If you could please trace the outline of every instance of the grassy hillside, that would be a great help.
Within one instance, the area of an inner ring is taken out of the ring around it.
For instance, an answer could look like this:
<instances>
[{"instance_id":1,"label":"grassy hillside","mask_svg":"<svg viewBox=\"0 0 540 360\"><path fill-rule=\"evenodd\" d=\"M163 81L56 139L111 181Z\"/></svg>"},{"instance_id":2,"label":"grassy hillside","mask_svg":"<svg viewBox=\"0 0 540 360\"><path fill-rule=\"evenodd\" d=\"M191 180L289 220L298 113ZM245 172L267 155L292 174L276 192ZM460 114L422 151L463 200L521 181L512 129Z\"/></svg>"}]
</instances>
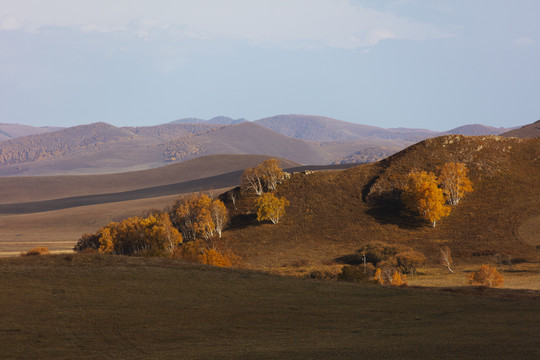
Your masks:
<instances>
[{"instance_id":1,"label":"grassy hillside","mask_svg":"<svg viewBox=\"0 0 540 360\"><path fill-rule=\"evenodd\" d=\"M503 136L509 137L530 138L539 137L540 135L540 120L537 121L531 124L526 125L518 129L513 130L500 134Z\"/></svg>"},{"instance_id":2,"label":"grassy hillside","mask_svg":"<svg viewBox=\"0 0 540 360\"><path fill-rule=\"evenodd\" d=\"M334 359L374 358L395 359L536 359L540 355L536 337L540 330L538 293L501 290L451 289L444 291L386 288L364 285L284 278L249 271L218 269L161 258L148 259L105 256L62 255L50 257L0 259L0 307L3 311L0 341L0 358L79 359L127 358L132 359Z\"/></svg>"},{"instance_id":3,"label":"grassy hillside","mask_svg":"<svg viewBox=\"0 0 540 360\"><path fill-rule=\"evenodd\" d=\"M338 258L352 253L365 243L379 241L411 247L425 253L431 261L437 261L440 246L448 245L456 257L462 259L480 259L500 253L525 258L535 258L536 251L532 244L526 242L520 232L534 231L534 226L519 228L523 223L540 216L540 139L525 140L496 137L467 137L453 135L423 141L379 163L364 165L340 172L319 172L307 175L297 174L278 189L278 194L287 198L290 203L285 216L278 225L256 223L255 215L243 215L253 210L251 196L243 198L237 210L231 208L234 214L231 228L227 235L237 251L243 253L251 266L262 268L273 268L288 264L307 262L317 264L332 264ZM392 183L413 168L424 170L437 171L437 167L449 161L464 162L469 169L474 191L466 196L448 217L441 220L435 229L406 213L392 196Z\"/></svg>"}]
</instances>

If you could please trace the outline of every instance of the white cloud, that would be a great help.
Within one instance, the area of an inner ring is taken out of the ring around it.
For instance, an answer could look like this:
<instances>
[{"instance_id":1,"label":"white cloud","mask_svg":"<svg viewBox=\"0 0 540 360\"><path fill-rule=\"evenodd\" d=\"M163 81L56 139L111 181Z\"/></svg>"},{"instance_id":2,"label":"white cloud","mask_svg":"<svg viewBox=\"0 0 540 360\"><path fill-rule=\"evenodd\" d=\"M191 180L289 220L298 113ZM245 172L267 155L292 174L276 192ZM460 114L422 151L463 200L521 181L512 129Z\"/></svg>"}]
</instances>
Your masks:
<instances>
[{"instance_id":1,"label":"white cloud","mask_svg":"<svg viewBox=\"0 0 540 360\"><path fill-rule=\"evenodd\" d=\"M516 38L513 42L514 45L520 47L525 47L534 45L535 43L534 39L533 39L529 37L518 37L520 38Z\"/></svg>"},{"instance_id":2,"label":"white cloud","mask_svg":"<svg viewBox=\"0 0 540 360\"><path fill-rule=\"evenodd\" d=\"M0 30L16 30L20 28L20 25L18 21L14 18L10 16L4 16L0 18Z\"/></svg>"},{"instance_id":3,"label":"white cloud","mask_svg":"<svg viewBox=\"0 0 540 360\"><path fill-rule=\"evenodd\" d=\"M256 45L276 44L281 45L327 46L347 49L372 46L385 39L423 40L450 36L434 26L389 13L361 7L348 0L152 0L116 0L112 2L108 0L50 0L46 2L41 0L3 0L7 3L3 10L20 17L35 28L48 25L70 27L75 27L86 32L98 32L129 31L140 37L147 37L154 29L174 31L182 31L183 35L197 39L230 39L246 41Z\"/></svg>"}]
</instances>

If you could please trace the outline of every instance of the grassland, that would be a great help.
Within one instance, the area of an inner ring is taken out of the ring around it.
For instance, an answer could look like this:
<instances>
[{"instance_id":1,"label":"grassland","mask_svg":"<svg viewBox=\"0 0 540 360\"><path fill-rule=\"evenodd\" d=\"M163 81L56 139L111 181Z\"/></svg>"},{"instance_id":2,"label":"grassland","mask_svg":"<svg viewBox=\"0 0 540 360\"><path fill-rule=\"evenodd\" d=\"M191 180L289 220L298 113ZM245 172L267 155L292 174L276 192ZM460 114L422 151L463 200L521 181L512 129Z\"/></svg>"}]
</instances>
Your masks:
<instances>
[{"instance_id":1,"label":"grassland","mask_svg":"<svg viewBox=\"0 0 540 360\"><path fill-rule=\"evenodd\" d=\"M18 359L102 359L106 358L153 359L338 359L365 358L406 359L479 359L536 359L540 354L537 342L540 329L539 293L507 290L448 289L444 291L409 288L392 288L281 277L251 271L219 269L163 258L134 258L92 255L55 255L27 258L0 258L0 307L2 311L0 330L0 357Z\"/></svg>"}]
</instances>

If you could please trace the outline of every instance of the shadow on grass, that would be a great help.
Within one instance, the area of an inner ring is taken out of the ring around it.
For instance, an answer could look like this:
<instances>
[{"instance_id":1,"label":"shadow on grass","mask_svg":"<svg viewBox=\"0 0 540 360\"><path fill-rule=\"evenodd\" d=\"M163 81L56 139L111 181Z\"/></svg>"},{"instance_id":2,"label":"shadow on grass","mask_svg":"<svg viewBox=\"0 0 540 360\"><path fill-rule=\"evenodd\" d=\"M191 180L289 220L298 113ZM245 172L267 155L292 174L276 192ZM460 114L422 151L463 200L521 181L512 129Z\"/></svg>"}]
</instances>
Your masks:
<instances>
[{"instance_id":1,"label":"shadow on grass","mask_svg":"<svg viewBox=\"0 0 540 360\"><path fill-rule=\"evenodd\" d=\"M422 220L410 213L404 210L401 205L382 205L372 207L365 212L374 219L378 224L385 225L392 224L397 226L402 229L418 229L426 226L426 222Z\"/></svg>"},{"instance_id":2,"label":"shadow on grass","mask_svg":"<svg viewBox=\"0 0 540 360\"><path fill-rule=\"evenodd\" d=\"M349 255L345 255L335 258L334 261L339 264L350 265L358 265L362 264L362 257L357 254L347 254Z\"/></svg>"},{"instance_id":3,"label":"shadow on grass","mask_svg":"<svg viewBox=\"0 0 540 360\"><path fill-rule=\"evenodd\" d=\"M243 229L252 226L259 226L262 224L261 223L257 221L257 215L255 214L239 214L234 216L233 216L230 221L229 226L230 229Z\"/></svg>"}]
</instances>

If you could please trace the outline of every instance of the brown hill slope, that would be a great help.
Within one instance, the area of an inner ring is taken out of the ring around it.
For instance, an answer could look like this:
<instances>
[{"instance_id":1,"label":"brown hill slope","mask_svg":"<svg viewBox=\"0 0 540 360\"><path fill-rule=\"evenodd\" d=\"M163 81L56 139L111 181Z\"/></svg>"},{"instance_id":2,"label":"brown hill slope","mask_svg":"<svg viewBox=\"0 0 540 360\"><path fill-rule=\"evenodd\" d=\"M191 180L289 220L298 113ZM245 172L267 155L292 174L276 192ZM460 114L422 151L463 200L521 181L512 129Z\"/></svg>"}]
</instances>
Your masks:
<instances>
[{"instance_id":1,"label":"brown hill slope","mask_svg":"<svg viewBox=\"0 0 540 360\"><path fill-rule=\"evenodd\" d=\"M319 172L308 175L296 174L278 189L279 195L286 197L290 203L286 214L278 225L258 224L252 215L240 215L251 209L251 198L244 198L227 236L234 244L236 250L243 253L251 266L262 268L276 267L304 261L326 263L353 252L365 243L379 241L408 246L424 252L431 261L438 261L438 248L448 244L457 258L464 258L501 253L522 257L536 256L534 247L524 242L519 234L519 227L525 220L540 216L540 139L525 140L497 137L468 137L453 135L423 141L379 163L359 166L349 170L334 172ZM397 175L407 174L412 168L436 171L437 167L449 161L459 161L467 164L475 191L468 195L434 229L407 215L392 198L392 183Z\"/></svg>"},{"instance_id":2,"label":"brown hill slope","mask_svg":"<svg viewBox=\"0 0 540 360\"><path fill-rule=\"evenodd\" d=\"M531 124L526 125L518 129L512 130L501 134L501 136L512 137L526 138L530 138L539 137L540 135L540 120L537 121Z\"/></svg>"}]
</instances>

